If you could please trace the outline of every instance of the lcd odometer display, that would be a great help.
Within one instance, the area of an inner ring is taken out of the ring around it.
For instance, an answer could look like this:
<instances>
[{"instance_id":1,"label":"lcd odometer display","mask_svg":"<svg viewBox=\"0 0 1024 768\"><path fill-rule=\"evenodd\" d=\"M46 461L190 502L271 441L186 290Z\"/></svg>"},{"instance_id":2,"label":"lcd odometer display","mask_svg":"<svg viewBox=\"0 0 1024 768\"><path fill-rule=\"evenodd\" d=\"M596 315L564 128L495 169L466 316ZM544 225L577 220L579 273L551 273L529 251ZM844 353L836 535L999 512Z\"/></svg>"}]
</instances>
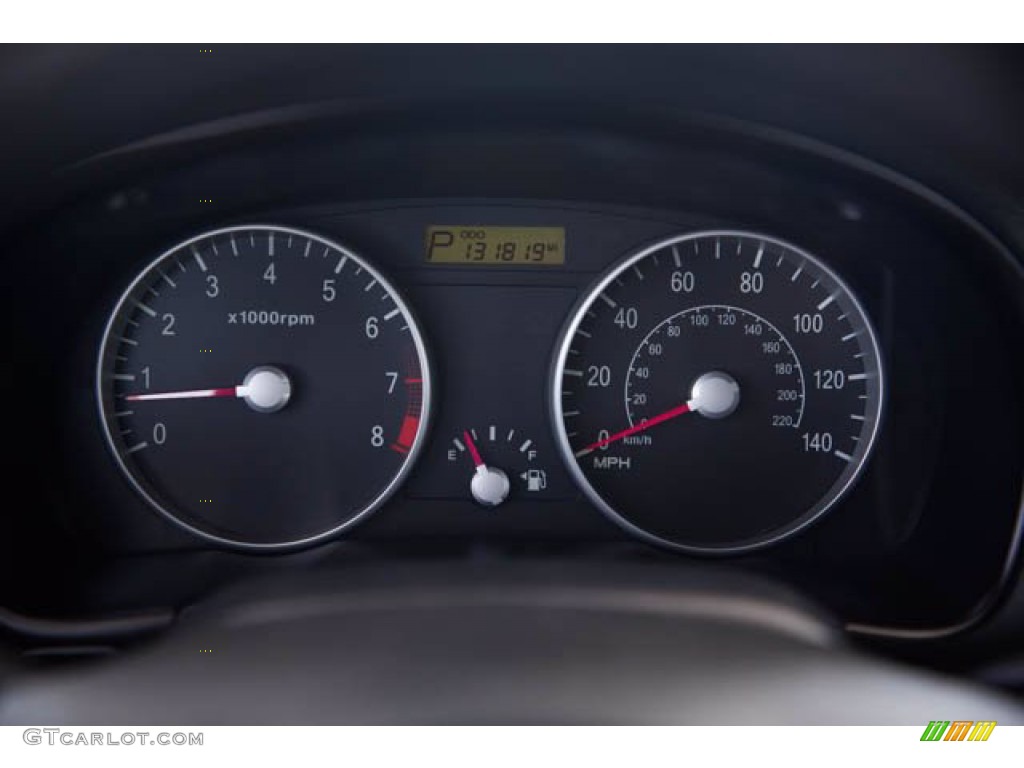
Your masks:
<instances>
[{"instance_id":1,"label":"lcd odometer display","mask_svg":"<svg viewBox=\"0 0 1024 768\"><path fill-rule=\"evenodd\" d=\"M518 227L500 226L438 225L428 227L426 235L426 254L428 262L448 264L509 266L514 265L563 265L565 261L565 229L560 227Z\"/></svg>"}]
</instances>

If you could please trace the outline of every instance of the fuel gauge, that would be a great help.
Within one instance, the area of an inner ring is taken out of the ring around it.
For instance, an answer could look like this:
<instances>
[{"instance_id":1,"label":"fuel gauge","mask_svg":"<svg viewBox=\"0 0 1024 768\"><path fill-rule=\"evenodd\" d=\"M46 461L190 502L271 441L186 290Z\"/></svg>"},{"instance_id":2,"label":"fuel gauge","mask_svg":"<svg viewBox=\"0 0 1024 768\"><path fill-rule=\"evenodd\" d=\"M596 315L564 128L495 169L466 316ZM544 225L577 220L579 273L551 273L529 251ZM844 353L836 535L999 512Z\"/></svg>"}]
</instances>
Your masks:
<instances>
[{"instance_id":1,"label":"fuel gauge","mask_svg":"<svg viewBox=\"0 0 1024 768\"><path fill-rule=\"evenodd\" d=\"M485 430L467 429L452 439L446 458L450 465L465 473L466 483L471 497L482 507L498 507L512 496L528 496L544 494L548 487L548 474L539 461L533 440L517 433L515 429L501 430L495 425L491 425Z\"/></svg>"}]
</instances>

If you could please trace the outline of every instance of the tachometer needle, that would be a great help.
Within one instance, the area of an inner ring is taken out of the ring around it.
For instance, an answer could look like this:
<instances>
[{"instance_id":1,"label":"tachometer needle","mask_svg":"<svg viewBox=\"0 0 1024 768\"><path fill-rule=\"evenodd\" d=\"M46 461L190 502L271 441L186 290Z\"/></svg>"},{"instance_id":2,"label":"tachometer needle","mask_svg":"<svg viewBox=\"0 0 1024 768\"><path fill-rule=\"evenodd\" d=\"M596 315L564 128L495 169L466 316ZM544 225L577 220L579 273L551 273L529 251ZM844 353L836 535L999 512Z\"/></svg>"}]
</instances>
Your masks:
<instances>
[{"instance_id":1,"label":"tachometer needle","mask_svg":"<svg viewBox=\"0 0 1024 768\"><path fill-rule=\"evenodd\" d=\"M138 401L161 400L206 398L227 397L245 397L247 387L242 386L235 387L195 390L127 395L124 400L131 401Z\"/></svg>"},{"instance_id":2,"label":"tachometer needle","mask_svg":"<svg viewBox=\"0 0 1024 768\"><path fill-rule=\"evenodd\" d=\"M697 405L695 400L691 400L685 403L639 423L631 427L595 442L575 453L575 457L580 457L627 437L644 431L666 421L696 410Z\"/></svg>"},{"instance_id":3,"label":"tachometer needle","mask_svg":"<svg viewBox=\"0 0 1024 768\"><path fill-rule=\"evenodd\" d=\"M292 392L291 382L287 374L274 366L260 366L250 371L241 385L223 388L175 391L126 395L124 400L132 402L188 399L221 398L241 398L254 410L261 413L271 413L281 409L289 402Z\"/></svg>"}]
</instances>

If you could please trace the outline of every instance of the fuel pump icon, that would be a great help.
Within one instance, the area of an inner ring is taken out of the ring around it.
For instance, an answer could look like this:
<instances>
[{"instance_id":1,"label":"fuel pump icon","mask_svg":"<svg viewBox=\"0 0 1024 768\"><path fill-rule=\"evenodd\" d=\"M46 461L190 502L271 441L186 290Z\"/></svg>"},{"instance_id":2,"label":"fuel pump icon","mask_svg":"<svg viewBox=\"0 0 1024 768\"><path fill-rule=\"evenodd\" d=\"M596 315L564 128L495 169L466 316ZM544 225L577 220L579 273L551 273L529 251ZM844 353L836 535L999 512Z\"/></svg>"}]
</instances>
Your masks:
<instances>
[{"instance_id":1,"label":"fuel pump icon","mask_svg":"<svg viewBox=\"0 0 1024 768\"><path fill-rule=\"evenodd\" d=\"M547 479L545 470L535 469L530 469L519 476L525 481L527 492L538 492L547 489Z\"/></svg>"}]
</instances>

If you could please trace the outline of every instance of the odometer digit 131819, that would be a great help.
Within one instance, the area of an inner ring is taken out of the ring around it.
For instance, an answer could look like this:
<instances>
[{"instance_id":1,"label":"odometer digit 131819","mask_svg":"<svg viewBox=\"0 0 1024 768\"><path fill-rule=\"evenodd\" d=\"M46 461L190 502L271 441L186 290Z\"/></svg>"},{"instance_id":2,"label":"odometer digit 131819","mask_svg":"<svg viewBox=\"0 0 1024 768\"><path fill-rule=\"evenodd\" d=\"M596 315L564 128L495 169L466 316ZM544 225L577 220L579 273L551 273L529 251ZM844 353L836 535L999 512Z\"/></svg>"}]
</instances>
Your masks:
<instances>
[{"instance_id":1,"label":"odometer digit 131819","mask_svg":"<svg viewBox=\"0 0 1024 768\"><path fill-rule=\"evenodd\" d=\"M102 424L115 459L136 491L156 510L189 531L213 542L251 549L279 549L311 543L344 530L379 507L399 485L421 447L430 409L430 369L421 335L405 303L392 286L363 257L319 235L280 226L240 226L204 233L171 248L143 270L129 287L112 314L102 343L97 380Z\"/></svg>"},{"instance_id":2,"label":"odometer digit 131819","mask_svg":"<svg viewBox=\"0 0 1024 768\"><path fill-rule=\"evenodd\" d=\"M816 257L783 241L755 233L720 231L684 235L665 240L625 259L599 280L574 311L558 349L553 373L552 400L557 439L570 470L589 497L612 519L631 532L655 543L693 553L739 553L784 540L831 509L862 473L877 434L883 398L883 375L876 335L859 301L841 279Z\"/></svg>"}]
</instances>

